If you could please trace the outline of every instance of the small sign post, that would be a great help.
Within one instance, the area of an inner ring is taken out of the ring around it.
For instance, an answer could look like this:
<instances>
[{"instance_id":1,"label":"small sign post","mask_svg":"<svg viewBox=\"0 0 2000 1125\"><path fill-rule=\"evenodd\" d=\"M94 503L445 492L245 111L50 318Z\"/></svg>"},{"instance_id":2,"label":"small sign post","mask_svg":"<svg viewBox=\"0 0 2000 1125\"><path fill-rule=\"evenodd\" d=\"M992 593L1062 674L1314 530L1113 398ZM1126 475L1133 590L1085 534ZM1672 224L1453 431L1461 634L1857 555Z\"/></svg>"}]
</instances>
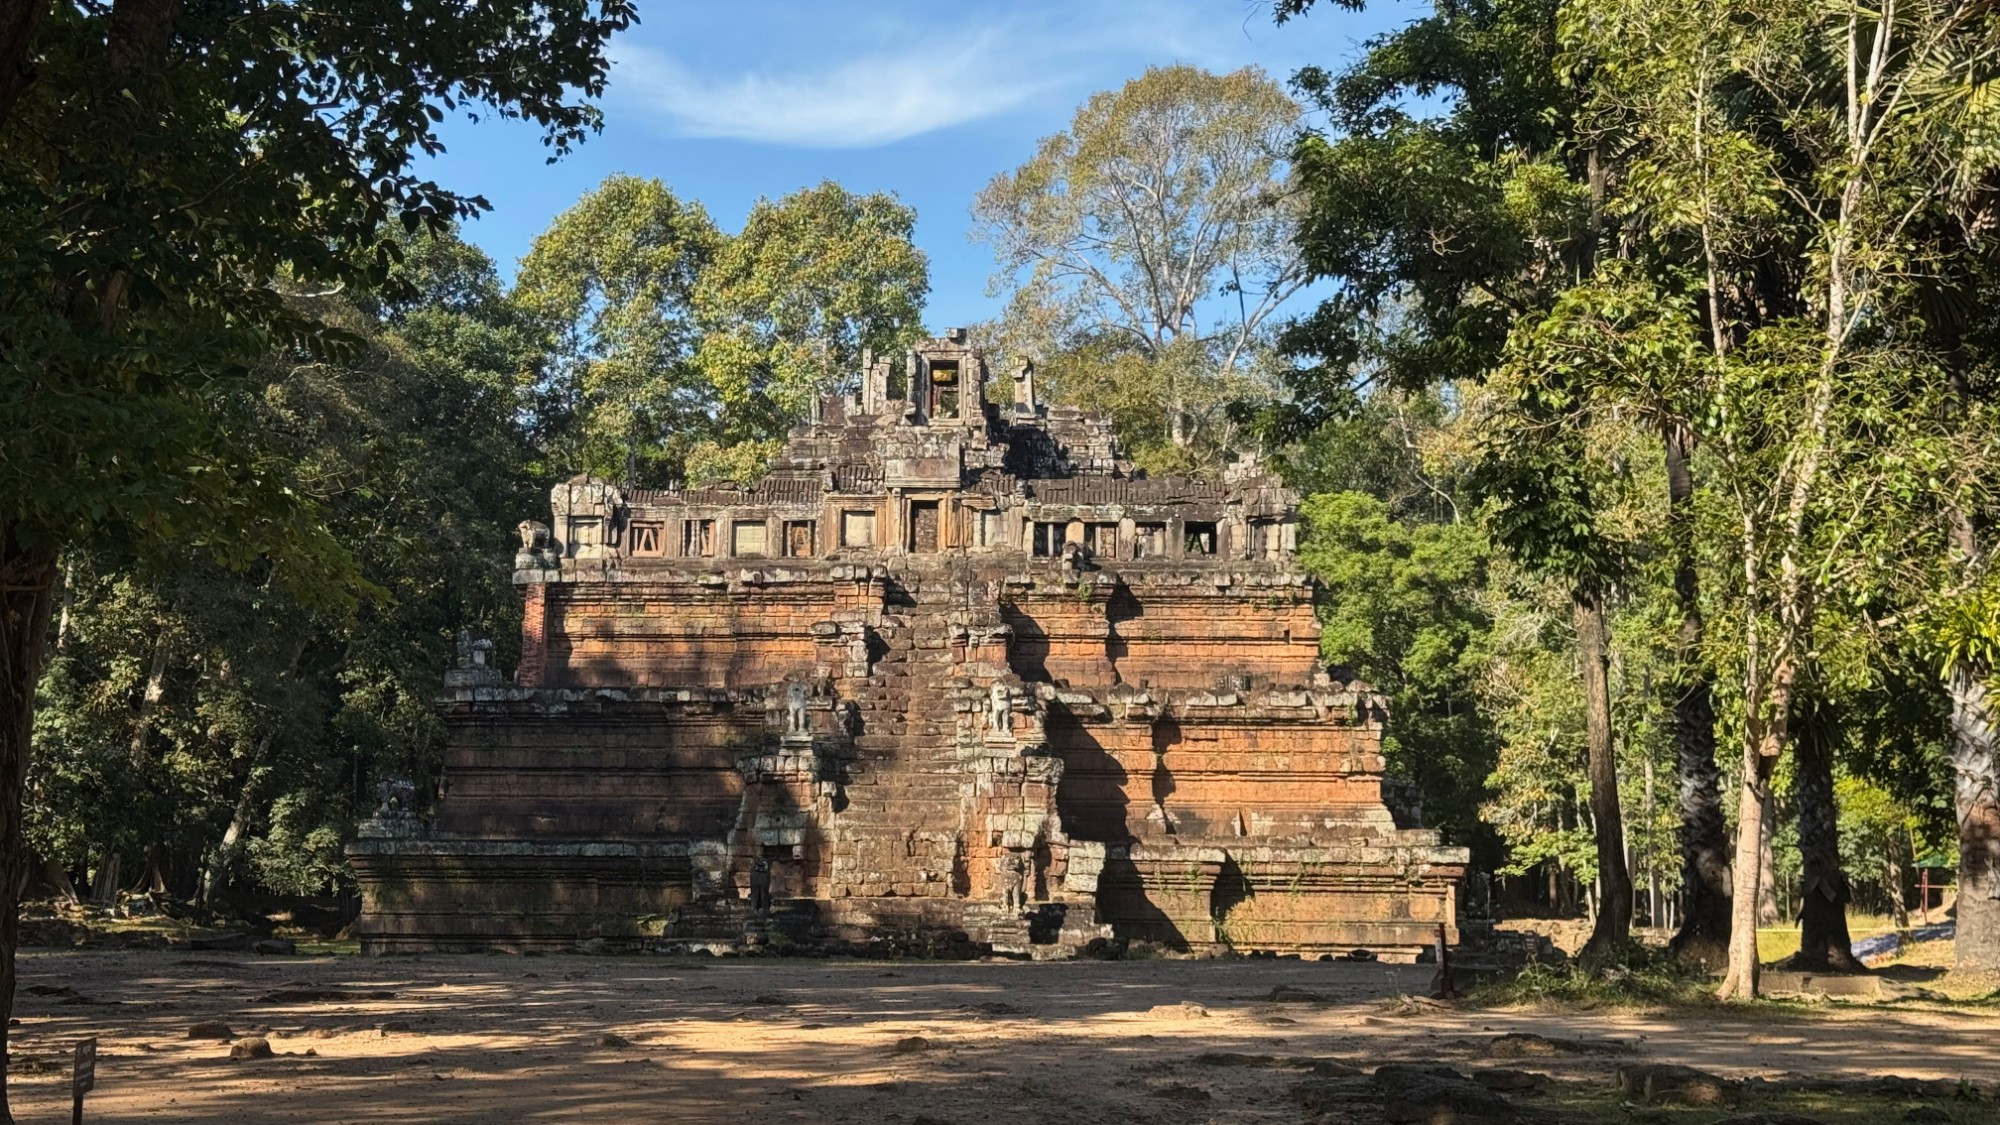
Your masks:
<instances>
[{"instance_id":1,"label":"small sign post","mask_svg":"<svg viewBox=\"0 0 2000 1125\"><path fill-rule=\"evenodd\" d=\"M1435 946L1435 958L1438 968L1434 976L1432 999L1441 1000L1458 1000L1463 994L1458 990L1450 963L1446 926L1441 921L1437 926Z\"/></svg>"},{"instance_id":2,"label":"small sign post","mask_svg":"<svg viewBox=\"0 0 2000 1125\"><path fill-rule=\"evenodd\" d=\"M82 1125L84 1096L94 1088L97 1044L97 1039L93 1037L78 1042L75 1048L72 1081L73 1110L72 1115L72 1125Z\"/></svg>"}]
</instances>

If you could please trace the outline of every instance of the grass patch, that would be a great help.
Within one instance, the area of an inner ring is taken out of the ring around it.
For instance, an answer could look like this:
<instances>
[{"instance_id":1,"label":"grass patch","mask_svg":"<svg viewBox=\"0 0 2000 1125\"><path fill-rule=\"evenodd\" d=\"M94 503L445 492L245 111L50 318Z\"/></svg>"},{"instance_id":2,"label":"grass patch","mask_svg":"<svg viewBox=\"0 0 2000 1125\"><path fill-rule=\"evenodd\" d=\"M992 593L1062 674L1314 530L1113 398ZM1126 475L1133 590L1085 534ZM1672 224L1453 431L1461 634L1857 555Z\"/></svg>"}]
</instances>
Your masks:
<instances>
[{"instance_id":1,"label":"grass patch","mask_svg":"<svg viewBox=\"0 0 2000 1125\"><path fill-rule=\"evenodd\" d=\"M1994 1103L1973 1098L1957 1098L1933 1100L1805 1092L1747 1091L1737 1107L1638 1106L1613 1089L1574 1083L1555 1084L1542 1097L1516 1099L1520 1105L1560 1109L1577 1120L1596 1122L1631 1122L1640 1125L1707 1125L1735 1115L1794 1114L1832 1125L1902 1125L1906 1114L1917 1105L1930 1105L1943 1112L1953 1123L1988 1125L1995 1120Z\"/></svg>"},{"instance_id":2,"label":"grass patch","mask_svg":"<svg viewBox=\"0 0 2000 1125\"><path fill-rule=\"evenodd\" d=\"M1995 1104L1976 1095L1939 1099L1863 1096L1848 1093L1752 1090L1745 1091L1739 1104L1732 1107L1640 1106L1626 1100L1625 1095L1607 1087L1578 1083L1556 1083L1535 1099L1517 1098L1517 1104L1558 1109L1575 1119L1593 1122L1632 1122L1641 1125L1707 1125L1736 1115L1793 1114L1833 1125L1902 1125L1909 1110L1923 1104L1943 1111L1953 1123L1988 1125L1995 1120Z\"/></svg>"},{"instance_id":3,"label":"grass patch","mask_svg":"<svg viewBox=\"0 0 2000 1125\"><path fill-rule=\"evenodd\" d=\"M1760 961L1766 964L1782 961L1797 953L1800 947L1800 931L1797 925L1758 929L1758 948ZM1858 916L1850 919L1849 926L1850 938L1855 942L1895 931L1894 926L1886 919L1866 916Z\"/></svg>"},{"instance_id":4,"label":"grass patch","mask_svg":"<svg viewBox=\"0 0 2000 1125\"><path fill-rule=\"evenodd\" d=\"M1566 1008L1610 1006L1678 1007L1712 1003L1715 983L1705 971L1662 950L1632 942L1599 963L1587 967L1577 961L1561 966L1530 964L1514 977L1478 983L1470 992L1471 1002L1492 1006L1521 1006Z\"/></svg>"}]
</instances>

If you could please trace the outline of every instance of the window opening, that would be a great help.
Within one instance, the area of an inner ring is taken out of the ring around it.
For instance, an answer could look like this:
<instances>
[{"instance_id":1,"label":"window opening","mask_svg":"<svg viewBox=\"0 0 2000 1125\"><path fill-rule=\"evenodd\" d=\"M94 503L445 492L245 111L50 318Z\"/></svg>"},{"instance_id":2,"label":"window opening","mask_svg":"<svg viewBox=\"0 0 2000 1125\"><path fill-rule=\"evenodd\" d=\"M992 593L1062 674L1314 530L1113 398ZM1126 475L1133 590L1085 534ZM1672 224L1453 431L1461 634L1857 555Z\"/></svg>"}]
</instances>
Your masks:
<instances>
[{"instance_id":1,"label":"window opening","mask_svg":"<svg viewBox=\"0 0 2000 1125\"><path fill-rule=\"evenodd\" d=\"M940 548L940 505L938 501L913 501L910 507L911 517L908 548L912 553L936 553Z\"/></svg>"},{"instance_id":2,"label":"window opening","mask_svg":"<svg viewBox=\"0 0 2000 1125\"><path fill-rule=\"evenodd\" d=\"M1164 524L1156 523L1143 523L1135 525L1133 557L1139 559L1160 557L1165 554L1166 528Z\"/></svg>"},{"instance_id":3,"label":"window opening","mask_svg":"<svg viewBox=\"0 0 2000 1125\"><path fill-rule=\"evenodd\" d=\"M631 555L657 557L664 554L664 527L662 523L634 521L629 528Z\"/></svg>"},{"instance_id":4,"label":"window opening","mask_svg":"<svg viewBox=\"0 0 2000 1125\"><path fill-rule=\"evenodd\" d=\"M795 558L807 558L815 556L815 524L811 521L787 521L784 525L784 542L785 556Z\"/></svg>"},{"instance_id":5,"label":"window opening","mask_svg":"<svg viewBox=\"0 0 2000 1125\"><path fill-rule=\"evenodd\" d=\"M683 520L682 553L683 557L711 557L714 553L714 521L703 519Z\"/></svg>"}]
</instances>

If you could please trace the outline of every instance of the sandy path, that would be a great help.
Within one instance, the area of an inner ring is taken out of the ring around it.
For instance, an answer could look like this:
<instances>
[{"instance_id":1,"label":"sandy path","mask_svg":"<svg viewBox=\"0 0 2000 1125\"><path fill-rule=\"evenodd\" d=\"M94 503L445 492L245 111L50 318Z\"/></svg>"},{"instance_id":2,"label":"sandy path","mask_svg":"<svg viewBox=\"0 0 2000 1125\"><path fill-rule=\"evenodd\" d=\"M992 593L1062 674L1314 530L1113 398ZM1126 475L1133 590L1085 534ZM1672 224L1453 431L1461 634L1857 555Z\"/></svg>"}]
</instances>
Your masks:
<instances>
[{"instance_id":1,"label":"sandy path","mask_svg":"<svg viewBox=\"0 0 2000 1125\"><path fill-rule=\"evenodd\" d=\"M1647 1060L1681 1062L1732 1075L1896 1073L2000 1083L2000 1016L1832 1007L1802 1018L1668 1019L1613 1013L1561 1017L1433 1010L1402 1014L1383 1000L1427 987L1429 969L1296 961L952 963L567 957L280 958L217 954L35 952L22 957L23 987L72 988L79 997L22 995L16 1039L17 1110L25 1122L67 1119L66 1051L80 1035L100 1035L99 1085L88 1121L415 1123L802 1121L855 1122L1298 1122L1287 1093L1296 1073L1194 1062L1206 1050L1339 1059L1363 1067L1394 1059L1474 1060L1494 1034L1511 1031L1631 1042ZM191 1022L214 1019L269 1037L277 1058L231 1063L226 1044L184 1038ZM393 999L264 1002L278 990L391 991ZM1572 1076L1606 1072L1609 1060L1530 1060L1528 1068ZM1312 990L1331 1004L1274 1004L1263 1000L1277 984ZM1201 1004L1208 1016L1148 1014L1156 1005ZM63 1073L24 1073L38 1059L62 1062Z\"/></svg>"}]
</instances>

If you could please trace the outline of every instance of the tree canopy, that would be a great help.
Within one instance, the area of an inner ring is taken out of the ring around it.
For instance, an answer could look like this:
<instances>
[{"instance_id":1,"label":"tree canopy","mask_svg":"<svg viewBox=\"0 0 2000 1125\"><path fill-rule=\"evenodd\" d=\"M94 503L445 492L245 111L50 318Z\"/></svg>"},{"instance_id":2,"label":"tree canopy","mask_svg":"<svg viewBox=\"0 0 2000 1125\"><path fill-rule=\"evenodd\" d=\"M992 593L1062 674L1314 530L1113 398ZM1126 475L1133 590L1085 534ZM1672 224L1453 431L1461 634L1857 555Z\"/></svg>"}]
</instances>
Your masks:
<instances>
[{"instance_id":1,"label":"tree canopy","mask_svg":"<svg viewBox=\"0 0 2000 1125\"><path fill-rule=\"evenodd\" d=\"M1289 174L1291 141L1301 109L1282 89L1254 67L1219 76L1190 66L1156 67L1117 90L1098 94L1079 108L1068 130L1043 139L1031 160L993 180L974 201L975 234L993 245L999 266L995 284L1013 289L1002 329L1012 350L1035 354L1056 385L1090 406L1101 402L1130 419L1123 432L1134 445L1165 444L1180 450L1205 440L1218 452L1229 444L1222 407L1245 390L1239 380L1262 344L1272 317L1304 281L1293 238L1297 215ZM1142 399L1151 399L1149 425L1136 425ZM1112 398L1120 389L1133 400L1130 405Z\"/></svg>"}]
</instances>

